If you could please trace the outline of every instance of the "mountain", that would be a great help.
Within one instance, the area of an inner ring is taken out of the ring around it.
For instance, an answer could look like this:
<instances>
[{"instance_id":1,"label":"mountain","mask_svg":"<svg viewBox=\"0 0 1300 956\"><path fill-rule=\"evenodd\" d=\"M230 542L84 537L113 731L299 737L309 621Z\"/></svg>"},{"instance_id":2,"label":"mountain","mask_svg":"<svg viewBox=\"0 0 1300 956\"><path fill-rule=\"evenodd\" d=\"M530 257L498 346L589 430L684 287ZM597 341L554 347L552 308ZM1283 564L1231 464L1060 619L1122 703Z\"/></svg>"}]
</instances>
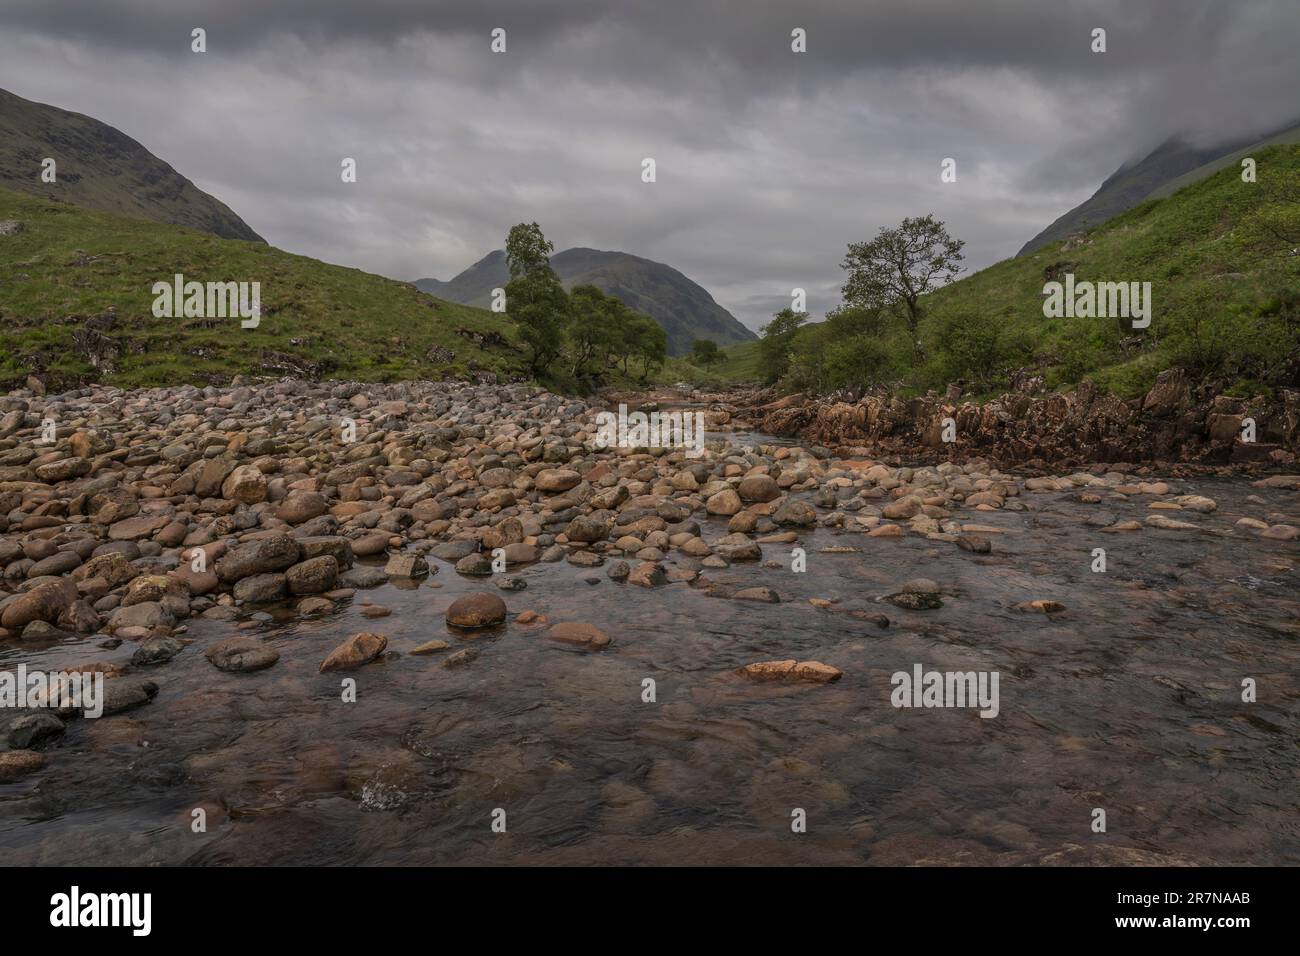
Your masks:
<instances>
[{"instance_id":1,"label":"mountain","mask_svg":"<svg viewBox=\"0 0 1300 956\"><path fill-rule=\"evenodd\" d=\"M1243 157L1270 145L1300 142L1300 125L1290 124L1263 137L1251 136L1227 141L1211 147L1195 147L1177 138L1168 140L1140 161L1123 165L1108 177L1092 197L1064 214L1027 243L1017 254L1023 256L1051 243L1094 228L1148 199L1163 198L1231 163L1236 164Z\"/></svg>"},{"instance_id":2,"label":"mountain","mask_svg":"<svg viewBox=\"0 0 1300 956\"><path fill-rule=\"evenodd\" d=\"M511 379L525 375L522 350L516 346L514 325L503 315L435 299L406 283L288 253L263 243L218 238L206 232L88 209L0 188L0 393L35 375L50 388L69 388L96 380L129 387L189 383L200 385L229 381L234 375L289 375L369 381L460 377L483 373ZM260 282L261 318L256 328L242 328L239 318L155 317L153 283L170 282L176 272L191 282Z\"/></svg>"},{"instance_id":3,"label":"mountain","mask_svg":"<svg viewBox=\"0 0 1300 956\"><path fill-rule=\"evenodd\" d=\"M225 204L204 192L133 139L94 118L26 100L0 88L0 187L91 209L197 229L224 238L265 242ZM40 179L44 158L55 159L56 181L48 184Z\"/></svg>"},{"instance_id":4,"label":"mountain","mask_svg":"<svg viewBox=\"0 0 1300 956\"><path fill-rule=\"evenodd\" d=\"M630 307L653 318L667 333L669 355L689 354L694 339L709 339L723 346L753 340L757 337L714 300L706 290L670 266L625 253L576 247L555 254L551 259L553 269L567 288L590 283ZM504 287L509 279L504 250L494 251L449 281L422 279L413 283L422 290L459 303L484 307L490 304L492 288Z\"/></svg>"}]
</instances>

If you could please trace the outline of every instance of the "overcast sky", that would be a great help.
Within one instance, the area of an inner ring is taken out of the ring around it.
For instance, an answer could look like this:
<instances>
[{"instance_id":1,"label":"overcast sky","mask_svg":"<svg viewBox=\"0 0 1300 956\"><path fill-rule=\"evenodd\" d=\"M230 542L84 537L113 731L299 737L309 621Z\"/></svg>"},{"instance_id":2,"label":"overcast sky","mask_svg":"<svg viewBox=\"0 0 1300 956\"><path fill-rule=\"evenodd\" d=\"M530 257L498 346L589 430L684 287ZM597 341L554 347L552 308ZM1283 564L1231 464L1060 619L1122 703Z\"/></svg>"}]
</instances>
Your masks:
<instances>
[{"instance_id":1,"label":"overcast sky","mask_svg":"<svg viewBox=\"0 0 1300 956\"><path fill-rule=\"evenodd\" d=\"M1091 194L1107 174L1178 132L1210 140L1271 128L1300 114L1300 3L1295 0L799 0L650 0L599 4L562 0L292 0L0 0L0 86L27 98L91 115L124 131L226 204L276 247L402 279L449 278L496 247L514 222L537 220L555 245L621 250L668 263L697 281L751 328L788 303L792 286L805 287L815 317L837 304L844 247L908 216L934 212L964 241L971 270L1010 256L1043 226ZM342 158L357 159L358 183L340 181ZM206 28L208 52L190 52L192 28ZM957 160L957 183L940 183L940 162ZM791 52L791 30L807 30L807 53ZM1095 27L1107 29L1107 53L1089 50ZM656 159L658 182L640 181L644 157ZM490 52L492 29L506 30L506 53Z\"/></svg>"}]
</instances>

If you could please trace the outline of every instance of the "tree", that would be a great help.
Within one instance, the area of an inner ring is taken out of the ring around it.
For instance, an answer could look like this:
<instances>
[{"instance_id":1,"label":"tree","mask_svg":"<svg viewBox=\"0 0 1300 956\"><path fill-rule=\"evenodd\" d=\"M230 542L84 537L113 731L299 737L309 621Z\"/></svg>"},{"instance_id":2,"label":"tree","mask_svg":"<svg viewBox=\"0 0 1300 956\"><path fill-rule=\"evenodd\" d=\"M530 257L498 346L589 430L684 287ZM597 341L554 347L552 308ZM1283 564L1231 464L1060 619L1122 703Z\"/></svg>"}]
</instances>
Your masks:
<instances>
[{"instance_id":1,"label":"tree","mask_svg":"<svg viewBox=\"0 0 1300 956\"><path fill-rule=\"evenodd\" d=\"M914 364L918 364L924 357L919 335L921 312L919 301L922 296L953 280L961 271L963 241L951 238L942 222L929 215L917 218L905 218L900 225L892 229L882 227L874 241L849 244L847 254L841 265L850 273L841 291L846 305L870 308L891 308L903 305L912 345Z\"/></svg>"},{"instance_id":2,"label":"tree","mask_svg":"<svg viewBox=\"0 0 1300 956\"><path fill-rule=\"evenodd\" d=\"M692 359L697 365L708 366L722 359L721 353L716 342L706 339L695 339L692 344Z\"/></svg>"},{"instance_id":3,"label":"tree","mask_svg":"<svg viewBox=\"0 0 1300 956\"><path fill-rule=\"evenodd\" d=\"M605 356L617 340L619 314L614 305L623 305L619 301L606 295L594 285L584 284L571 289L570 296L572 316L568 333L573 375L578 376L589 362L599 356Z\"/></svg>"},{"instance_id":4,"label":"tree","mask_svg":"<svg viewBox=\"0 0 1300 956\"><path fill-rule=\"evenodd\" d=\"M784 375L788 367L790 350L800 327L808 320L807 313L797 313L788 307L775 314L772 321L762 328L759 344L759 362L769 382L775 382Z\"/></svg>"},{"instance_id":5,"label":"tree","mask_svg":"<svg viewBox=\"0 0 1300 956\"><path fill-rule=\"evenodd\" d=\"M511 279L517 279L542 270L550 270L549 256L555 247L550 241L546 240L538 224L534 222L529 224L520 223L510 229L507 237L506 246L507 265Z\"/></svg>"},{"instance_id":6,"label":"tree","mask_svg":"<svg viewBox=\"0 0 1300 956\"><path fill-rule=\"evenodd\" d=\"M571 311L569 298L549 262L549 254L553 249L553 244L546 240L537 223L521 224L511 228L506 241L507 264L511 278L505 288L507 310L512 319L519 325L521 337L530 351L529 361L532 374L539 374L560 355Z\"/></svg>"},{"instance_id":7,"label":"tree","mask_svg":"<svg viewBox=\"0 0 1300 956\"><path fill-rule=\"evenodd\" d=\"M633 356L642 363L641 379L647 378L651 368L662 365L667 357L667 335L664 329L652 319L642 314L634 314L632 335L634 342Z\"/></svg>"}]
</instances>

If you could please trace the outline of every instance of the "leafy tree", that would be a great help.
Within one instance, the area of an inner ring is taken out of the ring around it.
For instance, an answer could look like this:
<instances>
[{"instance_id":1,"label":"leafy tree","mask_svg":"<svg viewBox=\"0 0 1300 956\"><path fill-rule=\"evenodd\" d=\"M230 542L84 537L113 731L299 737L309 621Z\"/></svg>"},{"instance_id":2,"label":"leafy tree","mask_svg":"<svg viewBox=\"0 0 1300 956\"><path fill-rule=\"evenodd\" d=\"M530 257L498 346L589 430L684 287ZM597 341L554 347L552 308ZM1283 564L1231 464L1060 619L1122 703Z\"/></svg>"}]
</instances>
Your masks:
<instances>
[{"instance_id":1,"label":"leafy tree","mask_svg":"<svg viewBox=\"0 0 1300 956\"><path fill-rule=\"evenodd\" d=\"M667 360L667 335L664 329L650 317L634 312L632 335L634 345L632 356L642 364L641 379L647 378L652 368L660 366Z\"/></svg>"},{"instance_id":2,"label":"leafy tree","mask_svg":"<svg viewBox=\"0 0 1300 956\"><path fill-rule=\"evenodd\" d=\"M876 238L868 242L850 243L842 267L850 273L841 291L845 301L850 306L888 309L902 305L912 344L914 365L924 357L919 335L921 312L919 301L922 296L953 280L961 271L963 242L950 236L943 223L930 215L916 218L905 218L900 225L891 229L882 227Z\"/></svg>"},{"instance_id":3,"label":"leafy tree","mask_svg":"<svg viewBox=\"0 0 1300 956\"><path fill-rule=\"evenodd\" d=\"M607 296L595 285L585 284L571 289L570 296L572 317L568 332L573 375L577 376L583 374L586 366L598 357L603 361L611 350L618 347L621 336L618 324L623 317L615 307L623 304L616 299Z\"/></svg>"},{"instance_id":4,"label":"leafy tree","mask_svg":"<svg viewBox=\"0 0 1300 956\"><path fill-rule=\"evenodd\" d=\"M521 224L511 228L506 241L507 264L511 278L505 288L507 308L510 316L519 324L521 337L530 351L529 360L533 374L540 374L560 355L571 311L570 299L549 263L549 254L554 247L544 236L536 223Z\"/></svg>"},{"instance_id":5,"label":"leafy tree","mask_svg":"<svg viewBox=\"0 0 1300 956\"><path fill-rule=\"evenodd\" d=\"M769 383L778 381L786 372L789 362L789 354L795 338L801 326L808 320L807 313L797 313L788 307L775 314L771 322L762 328L759 344L759 364Z\"/></svg>"},{"instance_id":6,"label":"leafy tree","mask_svg":"<svg viewBox=\"0 0 1300 956\"><path fill-rule=\"evenodd\" d=\"M697 339L692 342L692 361L701 366L707 366L722 360L722 355L716 342L708 339Z\"/></svg>"},{"instance_id":7,"label":"leafy tree","mask_svg":"<svg viewBox=\"0 0 1300 956\"><path fill-rule=\"evenodd\" d=\"M550 270L549 254L554 250L553 244L545 238L538 224L534 222L527 224L521 223L511 228L507 236L506 247L507 266L512 280L544 270Z\"/></svg>"},{"instance_id":8,"label":"leafy tree","mask_svg":"<svg viewBox=\"0 0 1300 956\"><path fill-rule=\"evenodd\" d=\"M941 324L937 335L936 356L940 381L949 383L969 378L982 387L991 384L1000 364L1006 359L1010 344L1001 320L977 313L963 313L947 317Z\"/></svg>"}]
</instances>

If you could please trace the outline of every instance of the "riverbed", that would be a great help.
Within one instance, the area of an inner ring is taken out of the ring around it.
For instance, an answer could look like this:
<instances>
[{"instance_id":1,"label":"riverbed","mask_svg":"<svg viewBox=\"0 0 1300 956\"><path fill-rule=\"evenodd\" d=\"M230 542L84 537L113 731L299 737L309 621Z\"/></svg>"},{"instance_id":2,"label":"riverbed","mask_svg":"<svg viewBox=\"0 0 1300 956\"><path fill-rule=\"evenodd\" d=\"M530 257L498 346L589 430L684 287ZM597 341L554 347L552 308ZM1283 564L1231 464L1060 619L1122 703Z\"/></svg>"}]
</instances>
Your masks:
<instances>
[{"instance_id":1,"label":"riverbed","mask_svg":"<svg viewBox=\"0 0 1300 956\"><path fill-rule=\"evenodd\" d=\"M1300 861L1300 548L1237 531L1237 517L1300 511L1295 492L1264 497L1246 481L1184 482L1219 505L1195 529L1107 533L1086 523L1099 507L1140 521L1150 512L1143 498L1082 504L1071 492L1024 493L1025 510L979 514L993 549L980 555L916 535L885 539L828 527L799 531L797 543L762 544L763 560L703 571L699 580L644 589L562 561L511 569L527 588L507 593L432 558L437 574L358 591L333 614L303 619L288 606L242 610L240 623L192 618L182 636L193 643L155 673L161 689L152 703L122 715L73 721L41 774L0 786L0 850L9 865L534 864L970 864L1097 863L1294 864ZM987 720L972 708L904 709L891 705L891 675L918 665L942 671L999 672L1000 713ZM42 647L0 646L0 666L54 669L99 661L126 665L134 646L102 649L102 633ZM201 653L242 626L280 652L275 667L249 674L219 672ZM754 660L819 660L843 672L834 684L753 684L733 672ZM459 594L499 592L511 612L506 625L480 633L449 628L443 614ZM318 674L320 660L343 639L362 630L388 636L386 656L355 672ZM546 625L517 623L522 611L600 626L613 640L601 651L579 651L543 638ZM943 607L911 612L880 600L918 576L940 584ZM777 605L728 598L727 593L763 584L780 594ZM700 520L706 541L727 534L725 517ZM1059 601L1059 614L1014 609L1029 600ZM433 638L450 644L444 654L410 653ZM468 647L477 652L458 667L443 666L447 656ZM792 571L792 548L803 548L807 571ZM665 568L698 564L673 551ZM371 604L392 610L386 618L362 616ZM1106 550L1106 571L1095 572L1095 548ZM1242 701L1245 679L1257 687L1255 702ZM356 702L344 701L347 680L355 680Z\"/></svg>"}]
</instances>

